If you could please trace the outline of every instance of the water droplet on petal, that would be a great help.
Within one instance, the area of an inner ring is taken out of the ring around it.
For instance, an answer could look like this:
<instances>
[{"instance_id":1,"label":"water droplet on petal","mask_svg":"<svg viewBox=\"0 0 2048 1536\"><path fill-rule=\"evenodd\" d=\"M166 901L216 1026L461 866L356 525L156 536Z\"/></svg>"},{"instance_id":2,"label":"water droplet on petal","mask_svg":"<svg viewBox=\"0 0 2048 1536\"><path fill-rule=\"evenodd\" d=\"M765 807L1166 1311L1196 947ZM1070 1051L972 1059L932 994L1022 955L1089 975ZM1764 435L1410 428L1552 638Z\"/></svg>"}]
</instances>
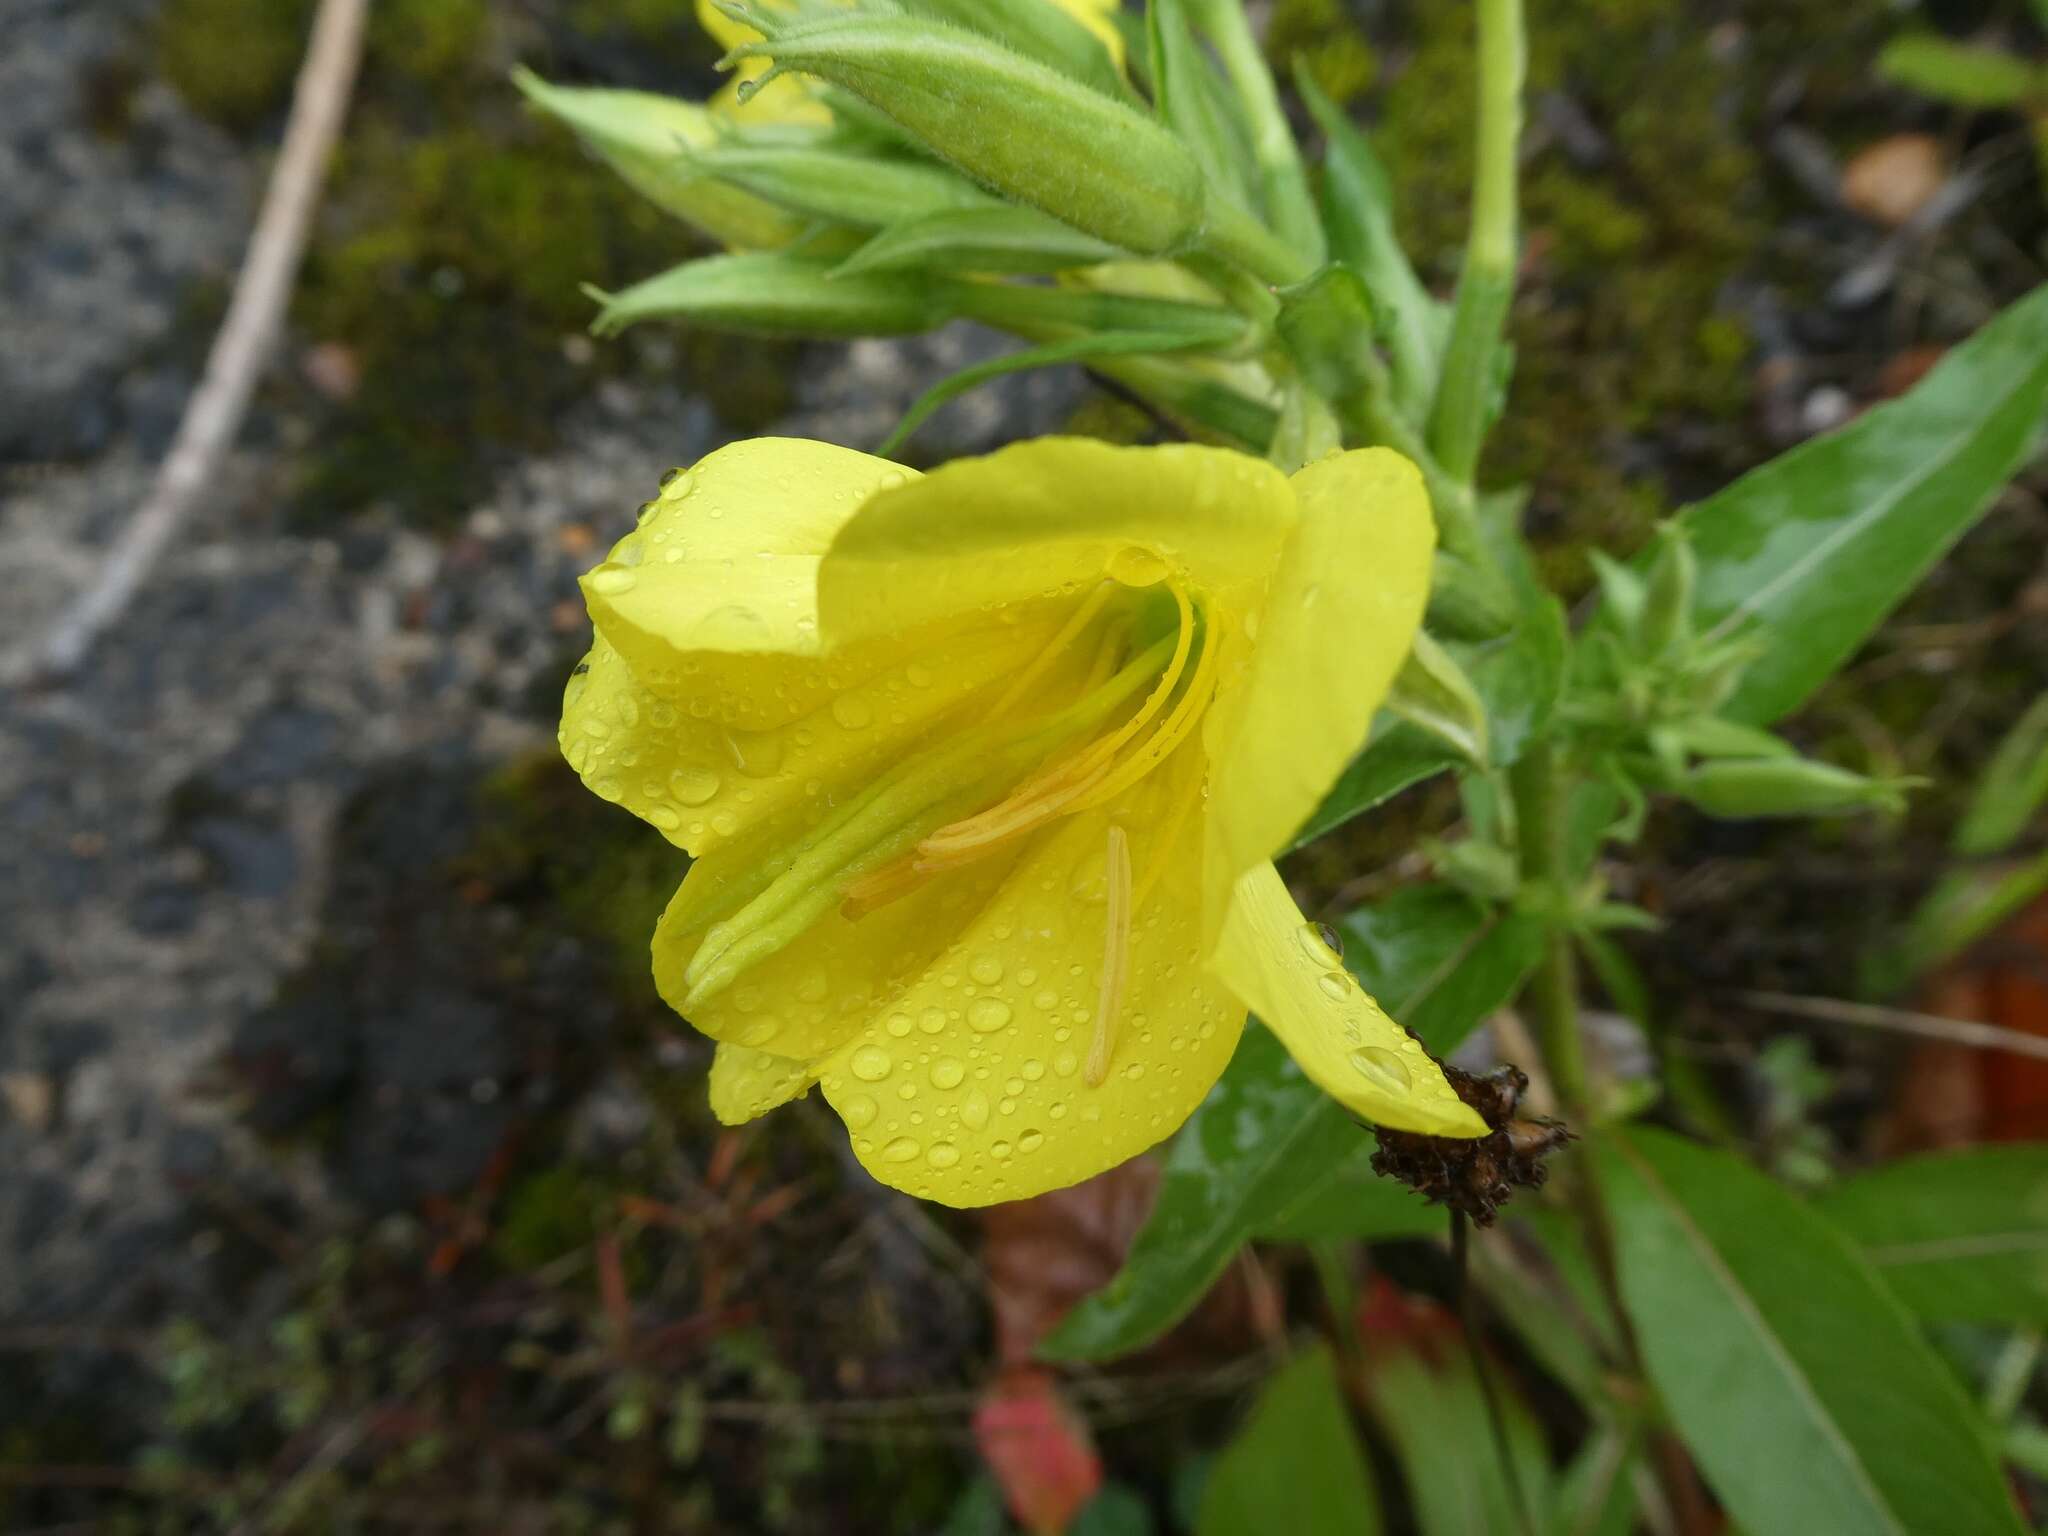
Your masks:
<instances>
[{"instance_id":1,"label":"water droplet on petal","mask_svg":"<svg viewBox=\"0 0 2048 1536\"><path fill-rule=\"evenodd\" d=\"M688 495L693 487L694 477L692 471L686 468L678 467L670 470L661 480L661 488L669 500L679 500Z\"/></svg>"},{"instance_id":2,"label":"water droplet on petal","mask_svg":"<svg viewBox=\"0 0 2048 1536\"><path fill-rule=\"evenodd\" d=\"M926 1154L926 1160L932 1167L940 1169L950 1168L960 1161L960 1152L953 1144L941 1142L933 1145Z\"/></svg>"},{"instance_id":3,"label":"water droplet on petal","mask_svg":"<svg viewBox=\"0 0 2048 1536\"><path fill-rule=\"evenodd\" d=\"M1008 1140L1000 1139L992 1143L989 1150L992 1156L999 1160L1006 1159L1010 1156L1013 1149L1011 1144Z\"/></svg>"},{"instance_id":4,"label":"water droplet on petal","mask_svg":"<svg viewBox=\"0 0 2048 1536\"><path fill-rule=\"evenodd\" d=\"M850 694L841 694L833 700L830 709L833 719L845 730L863 730L873 722L873 712L871 707L865 700Z\"/></svg>"},{"instance_id":5,"label":"water droplet on petal","mask_svg":"<svg viewBox=\"0 0 2048 1536\"><path fill-rule=\"evenodd\" d=\"M1350 982L1347 974L1340 971L1328 971L1318 977L1318 985L1325 995L1336 1001L1344 1001L1350 993Z\"/></svg>"},{"instance_id":6,"label":"water droplet on petal","mask_svg":"<svg viewBox=\"0 0 2048 1536\"><path fill-rule=\"evenodd\" d=\"M1001 960L993 954L983 954L978 956L970 963L969 973L975 982L982 985L994 985L1002 979L1004 969Z\"/></svg>"},{"instance_id":7,"label":"water droplet on petal","mask_svg":"<svg viewBox=\"0 0 2048 1536\"><path fill-rule=\"evenodd\" d=\"M705 804L716 795L721 781L716 773L701 766L689 766L677 770L670 775L669 786L676 799L685 805L693 806Z\"/></svg>"},{"instance_id":8,"label":"water droplet on petal","mask_svg":"<svg viewBox=\"0 0 2048 1536\"><path fill-rule=\"evenodd\" d=\"M877 1082L886 1078L892 1069L892 1061L887 1052L878 1047L870 1045L855 1049L849 1060L849 1068L855 1077L868 1082Z\"/></svg>"},{"instance_id":9,"label":"water droplet on petal","mask_svg":"<svg viewBox=\"0 0 2048 1536\"><path fill-rule=\"evenodd\" d=\"M840 1109L841 1117L852 1130L861 1130L874 1121L878 1110L875 1100L865 1094L849 1097Z\"/></svg>"},{"instance_id":10,"label":"water droplet on petal","mask_svg":"<svg viewBox=\"0 0 2048 1536\"><path fill-rule=\"evenodd\" d=\"M906 1014L900 1012L889 1015L884 1022L886 1031L893 1037L901 1038L909 1034L913 1026L911 1018Z\"/></svg>"},{"instance_id":11,"label":"water droplet on petal","mask_svg":"<svg viewBox=\"0 0 2048 1536\"><path fill-rule=\"evenodd\" d=\"M663 805L654 805L646 813L648 821L664 832L677 830L681 823L681 816L670 807Z\"/></svg>"},{"instance_id":12,"label":"water droplet on petal","mask_svg":"<svg viewBox=\"0 0 2048 1536\"><path fill-rule=\"evenodd\" d=\"M932 1064L929 1074L932 1085L943 1090L949 1090L959 1085L965 1076L965 1066L956 1058L940 1057Z\"/></svg>"},{"instance_id":13,"label":"water droplet on petal","mask_svg":"<svg viewBox=\"0 0 2048 1536\"><path fill-rule=\"evenodd\" d=\"M927 1034L937 1034L945 1028L946 1016L942 1008L930 1007L921 1011L918 1021L919 1030Z\"/></svg>"},{"instance_id":14,"label":"water droplet on petal","mask_svg":"<svg viewBox=\"0 0 2048 1536\"><path fill-rule=\"evenodd\" d=\"M886 1161L894 1163L906 1162L916 1158L921 1149L919 1141L909 1137L897 1137L882 1148L881 1157Z\"/></svg>"},{"instance_id":15,"label":"water droplet on petal","mask_svg":"<svg viewBox=\"0 0 2048 1536\"><path fill-rule=\"evenodd\" d=\"M1139 588L1152 586L1165 579L1170 572L1166 561L1152 550L1136 545L1128 545L1114 553L1109 560L1106 572L1111 578L1128 587Z\"/></svg>"},{"instance_id":16,"label":"water droplet on petal","mask_svg":"<svg viewBox=\"0 0 2048 1536\"><path fill-rule=\"evenodd\" d=\"M1403 1094L1410 1090L1412 1080L1408 1069L1395 1053L1382 1047L1366 1046L1349 1052L1349 1060L1356 1070L1389 1092Z\"/></svg>"},{"instance_id":17,"label":"water droplet on petal","mask_svg":"<svg viewBox=\"0 0 2048 1536\"><path fill-rule=\"evenodd\" d=\"M999 999L986 997L975 1000L967 1010L968 1022L975 1031L986 1033L1000 1029L1010 1022L1012 1014L1009 1005Z\"/></svg>"},{"instance_id":18,"label":"water droplet on petal","mask_svg":"<svg viewBox=\"0 0 2048 1536\"><path fill-rule=\"evenodd\" d=\"M990 1105L986 1096L980 1089L970 1089L961 1102L960 1115L961 1123L971 1130L979 1130L985 1127L990 1117Z\"/></svg>"},{"instance_id":19,"label":"water droplet on petal","mask_svg":"<svg viewBox=\"0 0 2048 1536\"><path fill-rule=\"evenodd\" d=\"M608 596L621 595L632 590L636 584L637 577L634 571L628 567L607 561L592 570L585 579L593 592Z\"/></svg>"},{"instance_id":20,"label":"water droplet on petal","mask_svg":"<svg viewBox=\"0 0 2048 1536\"><path fill-rule=\"evenodd\" d=\"M1018 1139L1018 1147L1022 1152L1029 1153L1035 1151L1043 1144L1044 1138L1042 1133L1034 1129L1027 1129L1021 1133Z\"/></svg>"},{"instance_id":21,"label":"water droplet on petal","mask_svg":"<svg viewBox=\"0 0 2048 1536\"><path fill-rule=\"evenodd\" d=\"M1303 951L1312 962L1325 969L1335 968L1342 962L1342 937L1328 924L1306 921L1297 931L1297 937Z\"/></svg>"},{"instance_id":22,"label":"water droplet on petal","mask_svg":"<svg viewBox=\"0 0 2048 1536\"><path fill-rule=\"evenodd\" d=\"M740 775L755 779L772 778L781 770L785 746L781 734L771 731L760 732L729 730L724 733L727 752Z\"/></svg>"}]
</instances>

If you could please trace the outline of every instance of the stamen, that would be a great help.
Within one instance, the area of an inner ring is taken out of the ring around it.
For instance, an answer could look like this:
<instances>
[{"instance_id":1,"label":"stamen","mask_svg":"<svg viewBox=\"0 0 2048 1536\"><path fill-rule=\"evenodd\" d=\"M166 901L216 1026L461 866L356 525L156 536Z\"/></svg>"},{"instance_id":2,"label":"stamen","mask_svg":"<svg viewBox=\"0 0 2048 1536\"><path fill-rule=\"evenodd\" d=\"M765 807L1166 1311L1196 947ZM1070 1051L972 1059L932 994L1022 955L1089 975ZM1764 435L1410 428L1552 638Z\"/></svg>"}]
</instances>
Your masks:
<instances>
[{"instance_id":1,"label":"stamen","mask_svg":"<svg viewBox=\"0 0 2048 1536\"><path fill-rule=\"evenodd\" d=\"M1132 912L1132 870L1128 839L1123 828L1113 821L1108 828L1106 862L1106 908L1104 954L1093 1037L1083 1071L1084 1082L1091 1087L1099 1087L1107 1077L1129 969L1129 947Z\"/></svg>"},{"instance_id":2,"label":"stamen","mask_svg":"<svg viewBox=\"0 0 2048 1536\"><path fill-rule=\"evenodd\" d=\"M1205 636L1203 650L1187 689L1152 738L1104 779L1085 792L1071 808L1078 812L1110 801L1143 779L1169 757L1193 730L1214 694L1222 649L1221 629L1212 620L1209 632Z\"/></svg>"},{"instance_id":3,"label":"stamen","mask_svg":"<svg viewBox=\"0 0 2048 1536\"><path fill-rule=\"evenodd\" d=\"M1084 795L1111 769L1117 752L1160 711L1183 673L1193 643L1195 627L1192 604L1177 584L1172 590L1180 611L1172 658L1142 707L1117 729L1026 782L1003 801L973 817L938 830L919 847L920 861L935 870L969 861L1001 843L1026 834L1065 814L1077 797Z\"/></svg>"},{"instance_id":4,"label":"stamen","mask_svg":"<svg viewBox=\"0 0 2048 1536\"><path fill-rule=\"evenodd\" d=\"M997 720L1006 714L1050 668L1073 641L1078 638L1120 588L1115 582L1103 581L1078 605L1067 621L1033 660L994 701L981 718L985 721Z\"/></svg>"}]
</instances>

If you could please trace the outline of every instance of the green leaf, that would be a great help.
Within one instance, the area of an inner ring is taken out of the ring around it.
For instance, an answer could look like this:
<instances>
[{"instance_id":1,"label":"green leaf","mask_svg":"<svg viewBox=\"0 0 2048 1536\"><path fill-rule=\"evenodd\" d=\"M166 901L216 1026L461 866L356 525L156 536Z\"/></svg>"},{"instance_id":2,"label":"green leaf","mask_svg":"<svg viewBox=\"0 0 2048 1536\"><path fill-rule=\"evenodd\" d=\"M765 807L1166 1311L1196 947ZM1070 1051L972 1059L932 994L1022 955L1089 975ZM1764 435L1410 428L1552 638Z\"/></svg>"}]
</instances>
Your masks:
<instances>
[{"instance_id":1,"label":"green leaf","mask_svg":"<svg viewBox=\"0 0 2048 1536\"><path fill-rule=\"evenodd\" d=\"M2012 107L2048 93L2048 85L2037 70L2023 58L1996 48L1954 42L1934 34L1915 34L1897 38L1882 51L1877 64L1878 73L1893 84L1963 106L1982 108Z\"/></svg>"},{"instance_id":2,"label":"green leaf","mask_svg":"<svg viewBox=\"0 0 2048 1536\"><path fill-rule=\"evenodd\" d=\"M1469 678L1449 651L1424 632L1417 632L1409 657L1388 693L1387 708L1402 719L1449 746L1472 764L1482 766L1488 761L1486 709Z\"/></svg>"},{"instance_id":3,"label":"green leaf","mask_svg":"<svg viewBox=\"0 0 2048 1536\"><path fill-rule=\"evenodd\" d=\"M1371 1472L1357 1442L1328 1348L1319 1344L1293 1359L1268 1382L1245 1428L1219 1456L1208 1476L1196 1525L1197 1536L1267 1536L1278 1530L1293 1536L1376 1536L1383 1526Z\"/></svg>"},{"instance_id":4,"label":"green leaf","mask_svg":"<svg viewBox=\"0 0 2048 1536\"><path fill-rule=\"evenodd\" d=\"M1540 585L1524 549L1502 548L1503 564L1518 611L1513 629L1495 639L1475 642L1446 641L1443 647L1471 681L1488 721L1488 754L1495 769L1509 767L1548 724L1565 678L1569 640L1563 605ZM1393 715L1383 714L1366 749L1349 765L1298 836L1296 846L1307 843L1413 785L1466 761L1449 742Z\"/></svg>"},{"instance_id":5,"label":"green leaf","mask_svg":"<svg viewBox=\"0 0 2048 1536\"><path fill-rule=\"evenodd\" d=\"M1954 869L1943 875L1915 909L1901 938L1867 956L1861 989L1870 996L1896 996L1918 977L1925 975L1997 930L2048 888L2048 850L2030 859L2010 868Z\"/></svg>"},{"instance_id":6,"label":"green leaf","mask_svg":"<svg viewBox=\"0 0 2048 1536\"><path fill-rule=\"evenodd\" d=\"M936 328L951 317L944 295L935 301L922 284L898 273L835 279L825 263L792 254L777 252L718 255L686 262L613 295L588 286L584 291L604 306L591 327L599 335L614 335L630 325L653 319L681 319L709 328L751 334L848 337L916 334Z\"/></svg>"},{"instance_id":7,"label":"green leaf","mask_svg":"<svg viewBox=\"0 0 2048 1536\"><path fill-rule=\"evenodd\" d=\"M1632 1436L1616 1427L1596 1430L1562 1476L1552 1509L1548 1536L1628 1536L1635 1530L1638 1505L1634 1481L1641 1460Z\"/></svg>"},{"instance_id":8,"label":"green leaf","mask_svg":"<svg viewBox=\"0 0 2048 1536\"><path fill-rule=\"evenodd\" d=\"M1862 1247L1865 1256L1900 1299L1922 1316L1937 1319L2048 1328L2048 1145L2012 1145L1927 1155L1906 1159L1852 1178L1824 1193L1816 1203L1823 1214Z\"/></svg>"},{"instance_id":9,"label":"green leaf","mask_svg":"<svg viewBox=\"0 0 2048 1536\"><path fill-rule=\"evenodd\" d=\"M1980 517L2031 450L2048 408L2048 285L2003 312L1948 356L1907 396L1869 411L1850 426L1774 459L1682 515L1699 562L1695 618L1709 642L1756 623L1765 627L1770 647L1747 671L1723 714L1760 725L1790 712L1843 663L1944 552Z\"/></svg>"},{"instance_id":10,"label":"green leaf","mask_svg":"<svg viewBox=\"0 0 2048 1536\"><path fill-rule=\"evenodd\" d=\"M1411 1333L1367 1333L1368 1396L1375 1418L1394 1447L1422 1536L1501 1536L1529 1528L1516 1506L1524 1497L1536 1506L1526 1512L1540 1524L1550 1496L1550 1471L1541 1436L1525 1403L1511 1390L1497 1363L1490 1363L1515 1476L1511 1480L1497 1448L1472 1354L1460 1333L1449 1331L1419 1337Z\"/></svg>"},{"instance_id":11,"label":"green leaf","mask_svg":"<svg viewBox=\"0 0 2048 1536\"><path fill-rule=\"evenodd\" d=\"M1077 1306L1041 1347L1041 1354L1055 1359L1094 1359L1130 1352L1160 1336L1198 1302L1241 1245L1273 1224L1331 1231L1341 1224L1320 1201L1332 1197L1323 1182L1370 1145L1368 1135L1302 1075L1270 1031L1250 1027L1218 1086L1191 1117L1170 1148L1157 1201L1116 1279ZM1351 916L1342 926L1348 965L1371 992L1439 1054L1452 1050L1483 1018L1511 997L1541 952L1541 931L1520 916L1489 917L1469 901L1441 887L1418 887ZM1403 1189L1400 1201L1378 1197L1347 1226L1346 1235L1406 1235L1420 1221L1420 1201ZM1390 1223L1383 1233L1366 1230L1375 1214Z\"/></svg>"},{"instance_id":12,"label":"green leaf","mask_svg":"<svg viewBox=\"0 0 2048 1536\"><path fill-rule=\"evenodd\" d=\"M1191 148L1210 183L1247 210L1256 206L1258 181L1250 150L1248 133L1227 87L1194 37L1184 0L1155 0L1145 8L1156 114Z\"/></svg>"},{"instance_id":13,"label":"green leaf","mask_svg":"<svg viewBox=\"0 0 2048 1536\"><path fill-rule=\"evenodd\" d=\"M1730 1154L1698 1147L1663 1132L1600 1133L1592 1148L1613 1215L1619 1280L1654 1386L1730 1516L1751 1536L1990 1535L2022 1531L1978 1411L1847 1238L1778 1185Z\"/></svg>"},{"instance_id":14,"label":"green leaf","mask_svg":"<svg viewBox=\"0 0 2048 1536\"><path fill-rule=\"evenodd\" d=\"M1067 227L1032 209L1002 207L942 212L888 226L864 243L833 271L836 277L864 272L924 269L952 273L1051 273L1118 259L1122 254L1115 247Z\"/></svg>"},{"instance_id":15,"label":"green leaf","mask_svg":"<svg viewBox=\"0 0 2048 1536\"><path fill-rule=\"evenodd\" d=\"M1421 426L1435 391L1448 324L1448 310L1428 293L1402 248L1394 227L1392 184L1369 139L1321 89L1306 68L1296 68L1296 86L1327 140L1322 199L1324 221L1334 257L1358 272L1366 283L1390 358L1394 404L1411 422Z\"/></svg>"},{"instance_id":16,"label":"green leaf","mask_svg":"<svg viewBox=\"0 0 2048 1536\"><path fill-rule=\"evenodd\" d=\"M1361 1141L1332 1164L1307 1188L1273 1215L1255 1220L1250 1237L1273 1241L1374 1240L1442 1235L1447 1229L1446 1211L1426 1203L1404 1185L1376 1174L1371 1167L1373 1143Z\"/></svg>"},{"instance_id":17,"label":"green leaf","mask_svg":"<svg viewBox=\"0 0 2048 1536\"><path fill-rule=\"evenodd\" d=\"M1955 853L1970 857L1998 854L2019 838L2048 797L2048 694L2044 694L2022 715L2002 741L1979 780L1951 843Z\"/></svg>"}]
</instances>

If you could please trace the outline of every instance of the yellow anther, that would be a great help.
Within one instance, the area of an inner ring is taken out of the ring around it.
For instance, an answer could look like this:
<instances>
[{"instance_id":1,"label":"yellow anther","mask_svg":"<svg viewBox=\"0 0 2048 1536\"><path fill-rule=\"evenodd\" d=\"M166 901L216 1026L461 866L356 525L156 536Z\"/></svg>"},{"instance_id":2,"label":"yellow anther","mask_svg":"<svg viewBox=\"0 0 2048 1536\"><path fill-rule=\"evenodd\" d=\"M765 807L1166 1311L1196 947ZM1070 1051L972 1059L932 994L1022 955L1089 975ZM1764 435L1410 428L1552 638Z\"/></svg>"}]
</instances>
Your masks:
<instances>
[{"instance_id":1,"label":"yellow anther","mask_svg":"<svg viewBox=\"0 0 2048 1536\"><path fill-rule=\"evenodd\" d=\"M1129 955L1133 900L1132 869L1128 838L1122 826L1112 821L1108 829L1106 863L1106 907L1104 953L1093 1036L1083 1071L1084 1082L1091 1087L1100 1086L1107 1078L1129 970Z\"/></svg>"}]
</instances>

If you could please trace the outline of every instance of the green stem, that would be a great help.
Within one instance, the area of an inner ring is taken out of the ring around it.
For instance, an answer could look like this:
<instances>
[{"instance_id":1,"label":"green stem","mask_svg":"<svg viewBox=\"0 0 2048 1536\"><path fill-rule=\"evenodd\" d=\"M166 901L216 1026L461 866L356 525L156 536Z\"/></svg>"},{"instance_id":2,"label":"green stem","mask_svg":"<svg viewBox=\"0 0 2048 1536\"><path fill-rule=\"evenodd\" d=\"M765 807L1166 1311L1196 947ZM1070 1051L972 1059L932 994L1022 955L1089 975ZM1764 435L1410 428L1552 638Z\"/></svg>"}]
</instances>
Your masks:
<instances>
[{"instance_id":1,"label":"green stem","mask_svg":"<svg viewBox=\"0 0 2048 1536\"><path fill-rule=\"evenodd\" d=\"M1313 267L1300 251L1222 195L1211 195L1207 200L1206 224L1201 237L1201 248L1240 266L1261 280L1275 286L1287 286L1305 279Z\"/></svg>"},{"instance_id":2,"label":"green stem","mask_svg":"<svg viewBox=\"0 0 2048 1536\"><path fill-rule=\"evenodd\" d=\"M1241 0L1193 0L1192 7L1229 77L1250 131L1266 213L1283 241L1295 252L1304 273L1322 264L1325 254L1324 234L1304 163L1264 56L1252 32Z\"/></svg>"},{"instance_id":3,"label":"green stem","mask_svg":"<svg viewBox=\"0 0 2048 1536\"><path fill-rule=\"evenodd\" d=\"M1430 425L1430 442L1446 471L1468 484L1474 477L1491 407L1502 335L1513 291L1517 246L1517 175L1526 51L1521 0L1478 0L1478 99L1475 126L1475 167L1470 231L1452 319L1452 327Z\"/></svg>"},{"instance_id":4,"label":"green stem","mask_svg":"<svg viewBox=\"0 0 2048 1536\"><path fill-rule=\"evenodd\" d=\"M1567 1117L1583 1121L1590 1097L1580 1030L1575 950L1558 911L1572 882L1566 852L1566 790L1557 747L1546 745L1531 748L1510 770L1523 883L1540 890L1543 906L1554 914L1541 959L1528 988L1544 1062Z\"/></svg>"}]
</instances>

